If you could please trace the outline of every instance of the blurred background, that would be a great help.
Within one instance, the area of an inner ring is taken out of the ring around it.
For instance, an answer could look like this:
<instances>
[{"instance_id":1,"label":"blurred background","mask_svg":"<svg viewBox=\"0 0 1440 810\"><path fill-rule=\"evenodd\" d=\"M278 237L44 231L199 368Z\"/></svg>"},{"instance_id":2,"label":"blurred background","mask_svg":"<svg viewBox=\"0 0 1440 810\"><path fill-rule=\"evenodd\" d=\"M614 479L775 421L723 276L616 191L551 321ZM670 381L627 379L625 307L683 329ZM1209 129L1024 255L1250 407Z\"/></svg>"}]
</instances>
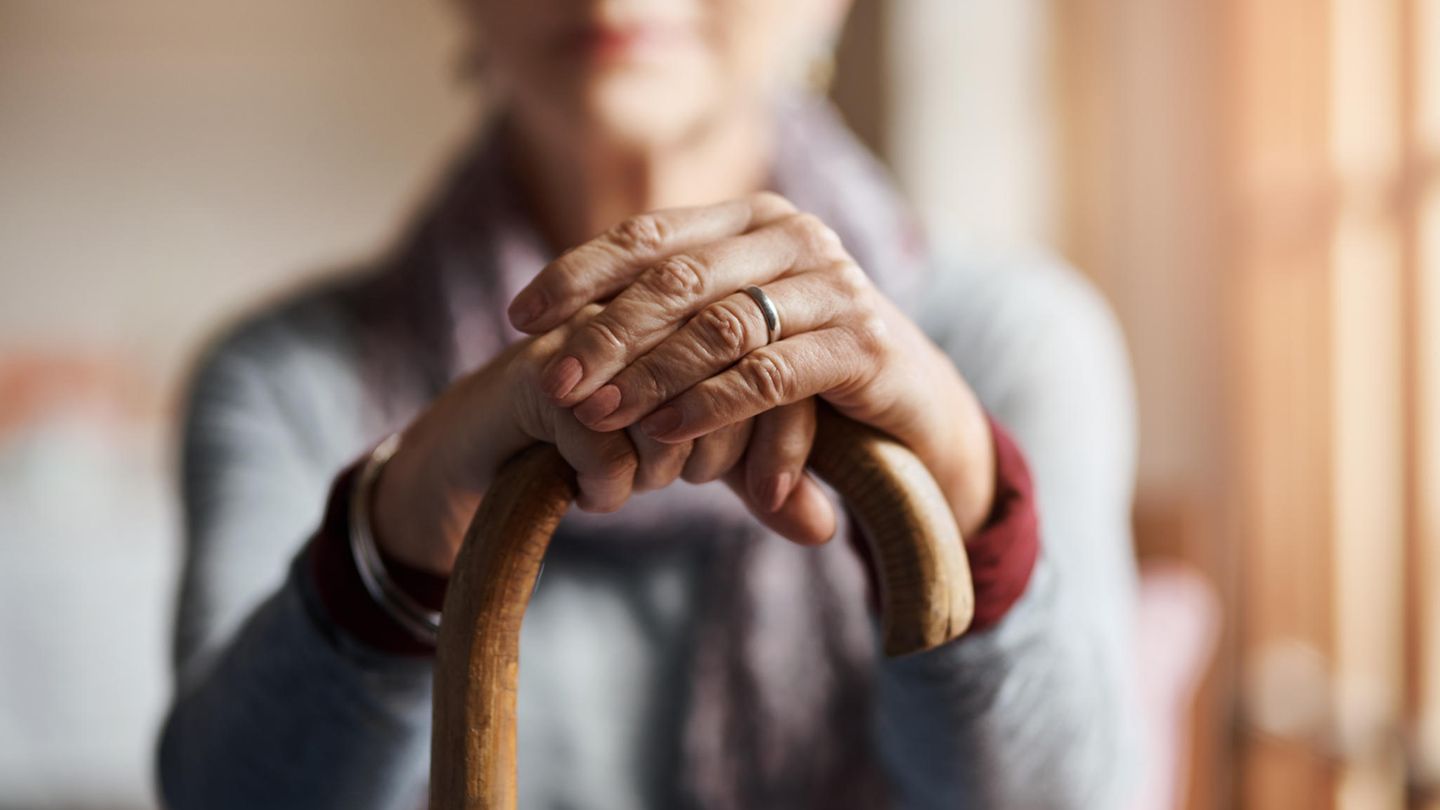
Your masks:
<instances>
[{"instance_id":1,"label":"blurred background","mask_svg":"<svg viewBox=\"0 0 1440 810\"><path fill-rule=\"evenodd\" d=\"M1107 295L1129 336L1142 414L1136 545L1145 567L1142 659L1156 755L1145 808L1440 808L1440 0L860 0L845 36L834 95L853 124L889 163L936 235L987 251L1046 245L1079 266ZM371 254L387 243L471 118L445 2L386 0L0 0L0 808L152 808L152 740L168 693L168 626L179 541L171 475L176 408L187 365L201 341L227 318L302 280Z\"/></svg>"}]
</instances>

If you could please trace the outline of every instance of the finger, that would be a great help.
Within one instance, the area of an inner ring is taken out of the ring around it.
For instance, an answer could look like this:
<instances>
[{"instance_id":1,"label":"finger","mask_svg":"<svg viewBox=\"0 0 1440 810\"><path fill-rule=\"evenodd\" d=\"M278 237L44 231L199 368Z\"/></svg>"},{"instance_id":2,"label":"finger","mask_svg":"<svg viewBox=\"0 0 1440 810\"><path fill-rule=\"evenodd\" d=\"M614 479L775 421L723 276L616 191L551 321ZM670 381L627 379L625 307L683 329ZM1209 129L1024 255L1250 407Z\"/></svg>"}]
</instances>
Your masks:
<instances>
[{"instance_id":1,"label":"finger","mask_svg":"<svg viewBox=\"0 0 1440 810\"><path fill-rule=\"evenodd\" d=\"M669 255L740 233L794 211L792 205L774 193L764 193L713 205L672 209L633 216L593 239L569 251L545 267L512 301L507 312L514 327L530 333L545 331L560 323L586 303L602 300L624 288L643 268Z\"/></svg>"},{"instance_id":2,"label":"finger","mask_svg":"<svg viewBox=\"0 0 1440 810\"><path fill-rule=\"evenodd\" d=\"M750 284L763 284L793 271L813 270L843 262L844 254L837 237L811 214L790 215L744 234L670 255L642 272L597 315L570 337L542 377L542 389L560 404L573 405L588 396L635 359L666 338L702 308Z\"/></svg>"},{"instance_id":3,"label":"finger","mask_svg":"<svg viewBox=\"0 0 1440 810\"><path fill-rule=\"evenodd\" d=\"M730 470L738 465L745 453L754 425L754 420L743 420L701 437L693 443L693 449L682 472L682 478L691 483L704 483L720 479Z\"/></svg>"},{"instance_id":4,"label":"finger","mask_svg":"<svg viewBox=\"0 0 1440 810\"><path fill-rule=\"evenodd\" d=\"M634 488L638 491L650 491L662 489L679 478L695 443L691 442L672 444L661 443L635 430L627 432L636 451L638 465L634 480Z\"/></svg>"},{"instance_id":5,"label":"finger","mask_svg":"<svg viewBox=\"0 0 1440 810\"><path fill-rule=\"evenodd\" d=\"M557 449L576 472L580 492L576 501L582 510L594 512L612 512L620 508L633 491L638 459L633 445L625 432L597 433L579 424L568 411L556 410L554 432Z\"/></svg>"},{"instance_id":6,"label":"finger","mask_svg":"<svg viewBox=\"0 0 1440 810\"><path fill-rule=\"evenodd\" d=\"M512 405L525 433L537 439L558 444L557 431L557 414L564 412L538 392L538 381L541 372L568 335L600 310L599 305L589 305L551 331L527 340L518 341L504 352L514 352L513 369L516 375L511 386L513 397Z\"/></svg>"},{"instance_id":7,"label":"finger","mask_svg":"<svg viewBox=\"0 0 1440 810\"><path fill-rule=\"evenodd\" d=\"M745 480L744 467L737 466L727 473L725 481L763 525L791 541L806 546L820 545L831 539L836 532L837 520L833 504L818 483L808 473L802 476L787 500L775 511L768 511L752 501Z\"/></svg>"},{"instance_id":8,"label":"finger","mask_svg":"<svg viewBox=\"0 0 1440 810\"><path fill-rule=\"evenodd\" d=\"M536 382L537 388L540 374L568 338L604 308L598 304L590 304L581 308L573 315L546 333L537 335L530 341L518 341L519 346L524 344L533 361L527 365L533 367L531 375L526 378Z\"/></svg>"},{"instance_id":9,"label":"finger","mask_svg":"<svg viewBox=\"0 0 1440 810\"><path fill-rule=\"evenodd\" d=\"M812 396L845 390L859 390L875 373L882 359L878 346L883 326L871 325L856 329L833 327L797 335L749 353L727 371L704 380L639 422L641 429L652 438L667 442L687 441L731 423Z\"/></svg>"},{"instance_id":10,"label":"finger","mask_svg":"<svg viewBox=\"0 0 1440 810\"><path fill-rule=\"evenodd\" d=\"M629 365L574 409L579 421L599 431L624 428L703 380L724 371L746 355L770 342L762 309L743 289L705 308L664 341ZM846 275L827 272L807 272L778 279L761 287L776 306L784 336L794 336L833 324L853 310L853 281L836 281ZM850 264L854 274L864 273Z\"/></svg>"},{"instance_id":11,"label":"finger","mask_svg":"<svg viewBox=\"0 0 1440 810\"><path fill-rule=\"evenodd\" d=\"M745 456L747 486L752 501L761 508L776 512L787 501L803 474L804 467L814 441L816 426L815 400L810 398L758 414L753 421L755 425Z\"/></svg>"}]
</instances>

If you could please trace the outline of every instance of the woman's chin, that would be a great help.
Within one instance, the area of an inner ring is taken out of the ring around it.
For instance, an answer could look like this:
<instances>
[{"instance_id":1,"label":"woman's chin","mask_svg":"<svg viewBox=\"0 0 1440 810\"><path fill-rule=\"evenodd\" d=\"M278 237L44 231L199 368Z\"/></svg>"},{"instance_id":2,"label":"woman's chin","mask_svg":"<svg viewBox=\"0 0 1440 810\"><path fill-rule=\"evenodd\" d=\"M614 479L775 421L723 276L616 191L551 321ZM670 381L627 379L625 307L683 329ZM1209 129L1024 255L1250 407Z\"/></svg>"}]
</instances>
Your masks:
<instances>
[{"instance_id":1,"label":"woman's chin","mask_svg":"<svg viewBox=\"0 0 1440 810\"><path fill-rule=\"evenodd\" d=\"M703 89L704 82L682 83L672 78L638 75L610 77L587 88L584 115L593 133L612 143L643 147L656 147L676 143L694 130L706 117L708 93Z\"/></svg>"}]
</instances>

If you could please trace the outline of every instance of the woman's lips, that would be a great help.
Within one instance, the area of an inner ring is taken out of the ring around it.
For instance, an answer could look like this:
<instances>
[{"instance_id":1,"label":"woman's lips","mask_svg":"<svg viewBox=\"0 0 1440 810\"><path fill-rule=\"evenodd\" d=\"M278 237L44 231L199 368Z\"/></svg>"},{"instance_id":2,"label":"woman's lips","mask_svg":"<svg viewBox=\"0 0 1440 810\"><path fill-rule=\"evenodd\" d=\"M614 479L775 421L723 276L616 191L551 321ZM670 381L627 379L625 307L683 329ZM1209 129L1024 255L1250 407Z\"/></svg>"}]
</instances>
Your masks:
<instances>
[{"instance_id":1,"label":"woman's lips","mask_svg":"<svg viewBox=\"0 0 1440 810\"><path fill-rule=\"evenodd\" d=\"M564 38L566 49L589 60L600 62L642 61L659 55L668 50L684 44L689 39L689 30L683 25L647 22L626 24L590 24L574 29Z\"/></svg>"}]
</instances>

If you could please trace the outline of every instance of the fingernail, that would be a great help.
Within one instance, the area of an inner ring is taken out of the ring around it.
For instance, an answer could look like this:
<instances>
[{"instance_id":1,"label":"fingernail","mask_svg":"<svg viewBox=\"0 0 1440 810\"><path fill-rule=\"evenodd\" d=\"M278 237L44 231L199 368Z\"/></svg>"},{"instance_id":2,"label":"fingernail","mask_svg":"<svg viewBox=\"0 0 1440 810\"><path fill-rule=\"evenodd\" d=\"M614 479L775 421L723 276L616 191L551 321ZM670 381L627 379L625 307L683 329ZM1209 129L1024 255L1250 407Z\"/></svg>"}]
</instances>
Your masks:
<instances>
[{"instance_id":1,"label":"fingernail","mask_svg":"<svg viewBox=\"0 0 1440 810\"><path fill-rule=\"evenodd\" d=\"M641 428L646 435L654 439L660 439L680 426L682 416L678 408L670 405L653 413L640 424Z\"/></svg>"},{"instance_id":2,"label":"fingernail","mask_svg":"<svg viewBox=\"0 0 1440 810\"><path fill-rule=\"evenodd\" d=\"M793 474L786 472L770 478L765 483L765 495L762 505L771 513L778 511L784 503L789 493L793 479Z\"/></svg>"},{"instance_id":3,"label":"fingernail","mask_svg":"<svg viewBox=\"0 0 1440 810\"><path fill-rule=\"evenodd\" d=\"M533 323L543 314L545 307L544 302L539 295L523 295L513 300L509 308L509 316L512 323L516 328L523 329Z\"/></svg>"},{"instance_id":4,"label":"fingernail","mask_svg":"<svg viewBox=\"0 0 1440 810\"><path fill-rule=\"evenodd\" d=\"M546 371L543 382L543 388L548 395L555 399L563 398L576 386L583 376L583 368L579 360L572 356L566 356L554 364Z\"/></svg>"},{"instance_id":5,"label":"fingernail","mask_svg":"<svg viewBox=\"0 0 1440 810\"><path fill-rule=\"evenodd\" d=\"M599 389L587 399L576 407L573 412L576 418L583 424L591 426L613 413L619 407L621 400L621 391L614 384L607 384Z\"/></svg>"}]
</instances>

